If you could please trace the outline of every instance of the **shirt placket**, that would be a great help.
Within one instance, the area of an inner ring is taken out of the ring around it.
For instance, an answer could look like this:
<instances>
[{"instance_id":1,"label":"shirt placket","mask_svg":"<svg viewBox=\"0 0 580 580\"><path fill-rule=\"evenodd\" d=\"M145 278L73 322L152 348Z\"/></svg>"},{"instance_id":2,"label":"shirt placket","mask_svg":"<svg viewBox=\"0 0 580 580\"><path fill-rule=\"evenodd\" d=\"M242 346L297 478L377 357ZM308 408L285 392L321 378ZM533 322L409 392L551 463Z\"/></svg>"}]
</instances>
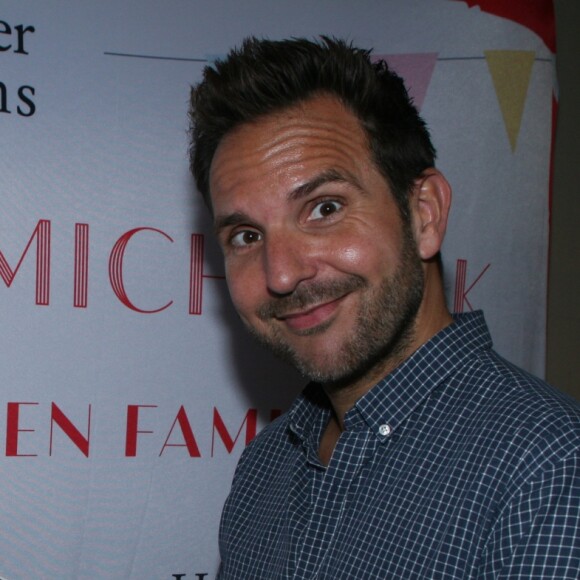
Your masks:
<instances>
[{"instance_id":1,"label":"shirt placket","mask_svg":"<svg viewBox=\"0 0 580 580\"><path fill-rule=\"evenodd\" d=\"M363 466L373 455L378 445L377 438L367 429L343 432L338 440L331 460L322 479L315 500L310 518L304 534L300 555L297 560L298 564L293 577L296 580L309 580L317 578L320 568L336 534L339 528L349 489Z\"/></svg>"}]
</instances>

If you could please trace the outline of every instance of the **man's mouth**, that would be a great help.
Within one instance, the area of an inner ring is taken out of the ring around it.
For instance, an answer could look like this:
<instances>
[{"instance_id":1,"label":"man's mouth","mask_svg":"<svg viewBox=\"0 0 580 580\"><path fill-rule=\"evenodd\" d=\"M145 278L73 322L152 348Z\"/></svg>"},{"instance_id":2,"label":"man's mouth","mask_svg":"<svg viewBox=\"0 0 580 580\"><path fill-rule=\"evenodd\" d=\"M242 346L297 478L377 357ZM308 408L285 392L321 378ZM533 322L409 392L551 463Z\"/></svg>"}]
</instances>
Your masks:
<instances>
[{"instance_id":1,"label":"man's mouth","mask_svg":"<svg viewBox=\"0 0 580 580\"><path fill-rule=\"evenodd\" d=\"M332 322L332 318L342 302L348 295L366 286L366 282L362 277L351 275L344 279L324 282L317 282L300 287L290 295L269 300L258 309L257 314L261 320L266 321L274 319L284 324L292 331L306 333L310 330L314 331Z\"/></svg>"},{"instance_id":2,"label":"man's mouth","mask_svg":"<svg viewBox=\"0 0 580 580\"><path fill-rule=\"evenodd\" d=\"M308 330L329 322L346 295L344 295L330 301L312 306L302 310L293 312L275 317L276 319L285 323L292 331L303 331Z\"/></svg>"}]
</instances>

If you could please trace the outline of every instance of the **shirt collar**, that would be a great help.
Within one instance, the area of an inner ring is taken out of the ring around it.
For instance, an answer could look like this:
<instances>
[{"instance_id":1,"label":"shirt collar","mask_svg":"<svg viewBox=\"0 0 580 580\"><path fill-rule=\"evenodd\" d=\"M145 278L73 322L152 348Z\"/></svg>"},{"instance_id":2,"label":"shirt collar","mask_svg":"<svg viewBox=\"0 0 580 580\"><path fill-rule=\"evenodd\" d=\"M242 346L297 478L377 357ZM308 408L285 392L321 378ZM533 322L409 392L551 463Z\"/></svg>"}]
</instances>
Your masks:
<instances>
[{"instance_id":1,"label":"shirt collar","mask_svg":"<svg viewBox=\"0 0 580 580\"><path fill-rule=\"evenodd\" d=\"M430 393L472 353L493 347L482 311L454 315L454 323L439 332L363 396L345 416L345 426L346 430L368 428L381 440L387 440L398 427ZM305 442L311 438L317 439L327 422L330 411L330 404L324 393L315 385L311 384L306 387L302 394L295 402L289 412L289 425L294 434Z\"/></svg>"}]
</instances>

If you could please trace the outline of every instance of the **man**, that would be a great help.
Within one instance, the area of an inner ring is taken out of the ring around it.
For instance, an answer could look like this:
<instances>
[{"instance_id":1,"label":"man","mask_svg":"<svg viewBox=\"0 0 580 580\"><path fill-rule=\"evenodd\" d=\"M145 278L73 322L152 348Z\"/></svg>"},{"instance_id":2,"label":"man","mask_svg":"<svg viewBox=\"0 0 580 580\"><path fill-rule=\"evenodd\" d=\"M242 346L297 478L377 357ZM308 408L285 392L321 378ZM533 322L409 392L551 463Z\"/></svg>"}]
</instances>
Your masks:
<instances>
[{"instance_id":1,"label":"man","mask_svg":"<svg viewBox=\"0 0 580 580\"><path fill-rule=\"evenodd\" d=\"M580 570L580 480L579 473L580 413L574 403L500 358L494 351L481 312L452 317L445 304L439 253L444 238L451 197L450 186L434 165L434 150L426 127L408 98L402 82L383 62L371 64L368 52L331 39L274 41L250 39L213 68L206 68L203 81L192 90L192 166L197 184L213 214L216 232L224 254L227 280L234 306L252 334L306 375L311 382L288 412L260 433L242 455L223 514L220 533L221 579L527 578L577 578Z\"/></svg>"}]
</instances>

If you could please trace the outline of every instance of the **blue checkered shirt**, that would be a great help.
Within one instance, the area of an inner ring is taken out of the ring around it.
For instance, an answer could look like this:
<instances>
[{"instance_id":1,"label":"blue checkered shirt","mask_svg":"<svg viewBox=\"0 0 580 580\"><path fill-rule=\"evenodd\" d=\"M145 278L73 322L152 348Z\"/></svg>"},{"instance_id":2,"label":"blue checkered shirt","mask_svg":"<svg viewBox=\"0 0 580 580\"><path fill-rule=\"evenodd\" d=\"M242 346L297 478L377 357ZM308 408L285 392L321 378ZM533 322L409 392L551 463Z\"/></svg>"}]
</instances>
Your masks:
<instances>
[{"instance_id":1,"label":"blue checkered shirt","mask_svg":"<svg viewBox=\"0 0 580 580\"><path fill-rule=\"evenodd\" d=\"M397 579L580 579L580 412L577 405L541 381L506 362L492 350L491 340L482 313L461 315L367 393L346 415L344 428L327 468L318 459L318 445L330 413L326 400L314 387L308 387L288 412L261 432L243 453L223 513L220 534L221 567L218 578L225 580L294 579Z\"/></svg>"}]
</instances>

